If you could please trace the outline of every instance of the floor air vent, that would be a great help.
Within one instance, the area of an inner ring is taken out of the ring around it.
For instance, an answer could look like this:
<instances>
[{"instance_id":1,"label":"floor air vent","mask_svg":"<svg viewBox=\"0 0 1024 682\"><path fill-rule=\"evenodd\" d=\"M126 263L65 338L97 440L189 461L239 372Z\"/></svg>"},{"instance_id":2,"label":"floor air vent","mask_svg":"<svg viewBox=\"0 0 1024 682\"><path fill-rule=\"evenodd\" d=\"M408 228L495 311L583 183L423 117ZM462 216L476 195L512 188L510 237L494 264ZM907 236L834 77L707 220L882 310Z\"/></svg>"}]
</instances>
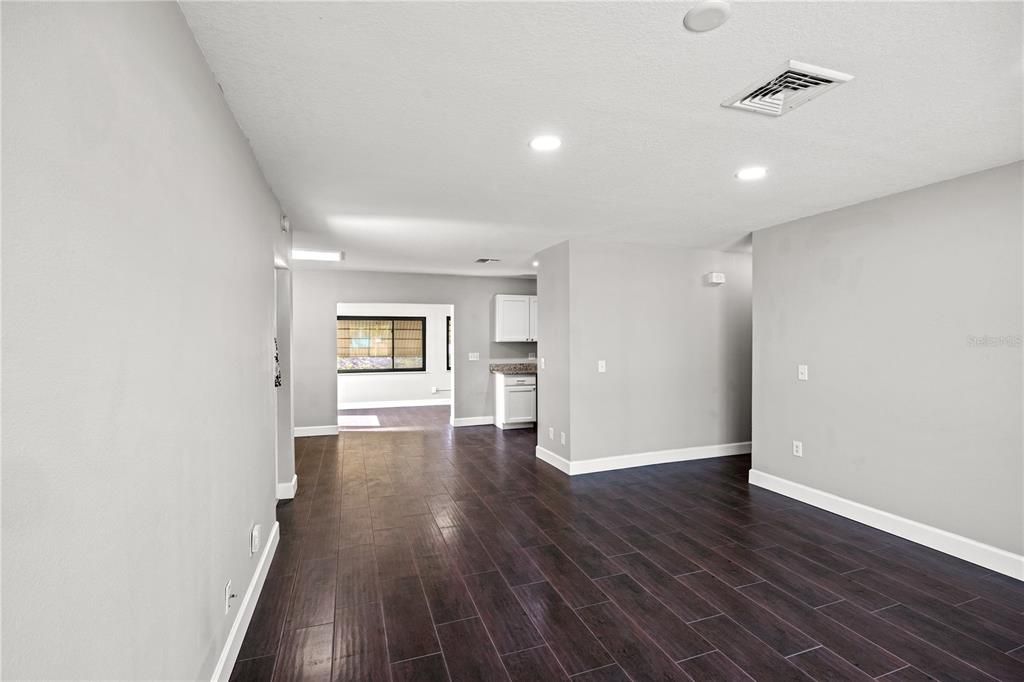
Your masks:
<instances>
[{"instance_id":1,"label":"floor air vent","mask_svg":"<svg viewBox=\"0 0 1024 682\"><path fill-rule=\"evenodd\" d=\"M847 81L851 80L854 76L793 60L789 60L782 68L780 72L766 80L756 82L747 88L722 102L722 106L754 112L772 116L781 116Z\"/></svg>"}]
</instances>

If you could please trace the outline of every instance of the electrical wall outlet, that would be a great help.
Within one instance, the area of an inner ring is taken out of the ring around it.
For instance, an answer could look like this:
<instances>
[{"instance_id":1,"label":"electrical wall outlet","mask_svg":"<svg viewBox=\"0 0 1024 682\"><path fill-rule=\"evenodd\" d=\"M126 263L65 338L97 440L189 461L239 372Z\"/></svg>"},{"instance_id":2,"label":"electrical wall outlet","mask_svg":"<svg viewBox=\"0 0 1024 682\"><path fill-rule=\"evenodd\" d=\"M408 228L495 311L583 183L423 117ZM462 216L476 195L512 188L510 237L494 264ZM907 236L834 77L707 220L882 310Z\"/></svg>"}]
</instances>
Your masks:
<instances>
[{"instance_id":1,"label":"electrical wall outlet","mask_svg":"<svg viewBox=\"0 0 1024 682\"><path fill-rule=\"evenodd\" d=\"M798 366L798 380L804 381L808 381L808 366L802 364Z\"/></svg>"},{"instance_id":2,"label":"electrical wall outlet","mask_svg":"<svg viewBox=\"0 0 1024 682\"><path fill-rule=\"evenodd\" d=\"M599 360L597 363L597 371L600 373L605 373L606 371L606 361L604 360Z\"/></svg>"},{"instance_id":3,"label":"electrical wall outlet","mask_svg":"<svg viewBox=\"0 0 1024 682\"><path fill-rule=\"evenodd\" d=\"M436 386L432 386L431 389L431 394L436 394L438 390Z\"/></svg>"},{"instance_id":4,"label":"electrical wall outlet","mask_svg":"<svg viewBox=\"0 0 1024 682\"><path fill-rule=\"evenodd\" d=\"M799 457L803 457L802 441L793 440L792 445L793 455Z\"/></svg>"},{"instance_id":5,"label":"electrical wall outlet","mask_svg":"<svg viewBox=\"0 0 1024 682\"><path fill-rule=\"evenodd\" d=\"M567 444L566 443L566 436L565 432L560 432L560 443L563 445Z\"/></svg>"},{"instance_id":6,"label":"electrical wall outlet","mask_svg":"<svg viewBox=\"0 0 1024 682\"><path fill-rule=\"evenodd\" d=\"M468 360L471 361L477 361L481 358L479 352L472 352L468 354Z\"/></svg>"},{"instance_id":7,"label":"electrical wall outlet","mask_svg":"<svg viewBox=\"0 0 1024 682\"><path fill-rule=\"evenodd\" d=\"M555 431L553 427L549 427L548 432L549 441L550 440L554 440L554 431Z\"/></svg>"}]
</instances>

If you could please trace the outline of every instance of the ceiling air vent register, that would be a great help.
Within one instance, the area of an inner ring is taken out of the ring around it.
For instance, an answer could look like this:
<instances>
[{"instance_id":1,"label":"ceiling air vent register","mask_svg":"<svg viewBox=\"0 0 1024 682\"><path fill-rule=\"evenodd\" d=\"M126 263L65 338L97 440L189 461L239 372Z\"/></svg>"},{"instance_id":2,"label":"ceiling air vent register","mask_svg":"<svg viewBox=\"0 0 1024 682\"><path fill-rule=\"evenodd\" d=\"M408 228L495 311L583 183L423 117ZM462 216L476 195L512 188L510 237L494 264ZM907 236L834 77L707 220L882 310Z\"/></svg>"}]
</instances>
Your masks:
<instances>
[{"instance_id":1,"label":"ceiling air vent register","mask_svg":"<svg viewBox=\"0 0 1024 682\"><path fill-rule=\"evenodd\" d=\"M481 264L485 264L495 262L500 262L500 259L494 258L476 258L475 263Z\"/></svg>"},{"instance_id":2,"label":"ceiling air vent register","mask_svg":"<svg viewBox=\"0 0 1024 682\"><path fill-rule=\"evenodd\" d=\"M778 73L764 80L759 80L747 88L722 102L722 106L778 117L798 107L852 79L851 75L793 60L789 60Z\"/></svg>"}]
</instances>

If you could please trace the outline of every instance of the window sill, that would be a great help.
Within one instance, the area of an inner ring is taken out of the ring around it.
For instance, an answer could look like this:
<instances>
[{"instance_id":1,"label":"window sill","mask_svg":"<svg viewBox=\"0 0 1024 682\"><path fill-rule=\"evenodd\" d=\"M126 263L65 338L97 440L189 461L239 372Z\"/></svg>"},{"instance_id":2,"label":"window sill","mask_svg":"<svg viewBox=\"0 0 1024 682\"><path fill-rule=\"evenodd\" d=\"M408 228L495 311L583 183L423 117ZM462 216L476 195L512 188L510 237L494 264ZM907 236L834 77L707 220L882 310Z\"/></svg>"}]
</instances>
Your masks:
<instances>
[{"instance_id":1,"label":"window sill","mask_svg":"<svg viewBox=\"0 0 1024 682\"><path fill-rule=\"evenodd\" d=\"M338 372L337 375L339 378L343 377L366 376L393 376L416 375L421 375L430 373L426 370L411 370L409 371L383 371L375 372L371 371L351 372Z\"/></svg>"}]
</instances>

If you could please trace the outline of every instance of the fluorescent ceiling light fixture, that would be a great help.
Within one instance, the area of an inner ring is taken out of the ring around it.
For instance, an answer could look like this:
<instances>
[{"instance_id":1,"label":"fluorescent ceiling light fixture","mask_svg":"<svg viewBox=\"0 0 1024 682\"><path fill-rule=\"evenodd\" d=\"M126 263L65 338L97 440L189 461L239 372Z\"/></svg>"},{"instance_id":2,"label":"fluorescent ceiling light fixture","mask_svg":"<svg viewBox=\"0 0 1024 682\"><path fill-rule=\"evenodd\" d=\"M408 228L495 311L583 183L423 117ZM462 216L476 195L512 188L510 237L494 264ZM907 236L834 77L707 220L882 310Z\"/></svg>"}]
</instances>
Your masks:
<instances>
[{"instance_id":1,"label":"fluorescent ceiling light fixture","mask_svg":"<svg viewBox=\"0 0 1024 682\"><path fill-rule=\"evenodd\" d=\"M763 179L767 173L766 167L756 166L741 168L735 175L738 179L746 181Z\"/></svg>"},{"instance_id":2,"label":"fluorescent ceiling light fixture","mask_svg":"<svg viewBox=\"0 0 1024 682\"><path fill-rule=\"evenodd\" d=\"M547 152L554 151L560 148L561 144L561 137L554 135L541 135L533 138L530 142L530 147L536 151Z\"/></svg>"},{"instance_id":3,"label":"fluorescent ceiling light fixture","mask_svg":"<svg viewBox=\"0 0 1024 682\"><path fill-rule=\"evenodd\" d=\"M301 249L293 249L291 252L292 259L297 260L340 262L341 258L340 252L336 251L320 251Z\"/></svg>"}]
</instances>

